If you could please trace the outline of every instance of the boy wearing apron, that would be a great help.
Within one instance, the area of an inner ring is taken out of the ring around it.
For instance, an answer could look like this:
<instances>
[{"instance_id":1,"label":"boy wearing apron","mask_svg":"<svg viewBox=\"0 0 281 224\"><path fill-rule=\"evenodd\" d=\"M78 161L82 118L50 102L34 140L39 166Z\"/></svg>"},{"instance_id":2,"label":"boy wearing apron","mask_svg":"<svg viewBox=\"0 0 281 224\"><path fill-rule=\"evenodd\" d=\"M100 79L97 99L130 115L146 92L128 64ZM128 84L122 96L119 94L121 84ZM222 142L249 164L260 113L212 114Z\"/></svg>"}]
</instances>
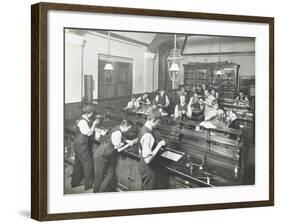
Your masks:
<instances>
[{"instance_id":1,"label":"boy wearing apron","mask_svg":"<svg viewBox=\"0 0 281 224\"><path fill-rule=\"evenodd\" d=\"M133 145L137 141L133 140L132 141L123 139L123 134L131 128L131 124L124 120L117 126L112 129L109 134L109 138L105 144L101 145L95 150L94 155L95 177L94 189L93 191L94 193L99 192L111 192L116 191L117 184L116 167L117 160L118 156L118 152L120 152Z\"/></svg>"},{"instance_id":2,"label":"boy wearing apron","mask_svg":"<svg viewBox=\"0 0 281 224\"><path fill-rule=\"evenodd\" d=\"M214 118L217 114L218 106L217 99L213 96L210 94L209 90L205 90L204 92L205 96L205 101L200 101L205 104L204 115L204 120L210 120Z\"/></svg>"},{"instance_id":3,"label":"boy wearing apron","mask_svg":"<svg viewBox=\"0 0 281 224\"><path fill-rule=\"evenodd\" d=\"M248 97L244 95L244 92L240 90L239 93L239 94L235 100L235 104L238 105L250 106L249 105L249 101Z\"/></svg>"},{"instance_id":4,"label":"boy wearing apron","mask_svg":"<svg viewBox=\"0 0 281 224\"><path fill-rule=\"evenodd\" d=\"M78 129L74 139L75 162L74 163L71 183L72 187L80 186L79 185L84 176L85 182L85 191L93 187L93 165L91 148L89 142L97 124L99 123L99 119L97 119L93 122L89 121L93 114L93 106L87 105L82 108L82 117L77 121L77 125Z\"/></svg>"},{"instance_id":5,"label":"boy wearing apron","mask_svg":"<svg viewBox=\"0 0 281 224\"><path fill-rule=\"evenodd\" d=\"M186 99L185 95L181 94L179 98L180 98L180 103L175 106L175 109L174 116L177 120L179 118L184 119L182 118L187 116L187 112L188 108L187 109Z\"/></svg>"},{"instance_id":6,"label":"boy wearing apron","mask_svg":"<svg viewBox=\"0 0 281 224\"><path fill-rule=\"evenodd\" d=\"M159 124L161 115L158 111L152 111L148 116L146 122L139 132L138 139L139 151L140 155L139 172L141 178L142 184L142 190L148 190L157 189L158 180L157 177L160 172L160 165L157 158L155 158L162 147L166 145L166 142L162 139L157 145L155 136L152 130Z\"/></svg>"},{"instance_id":7,"label":"boy wearing apron","mask_svg":"<svg viewBox=\"0 0 281 224\"><path fill-rule=\"evenodd\" d=\"M160 89L159 93L156 95L155 100L160 108L167 112L168 108L170 104L169 99L164 89Z\"/></svg>"}]
</instances>

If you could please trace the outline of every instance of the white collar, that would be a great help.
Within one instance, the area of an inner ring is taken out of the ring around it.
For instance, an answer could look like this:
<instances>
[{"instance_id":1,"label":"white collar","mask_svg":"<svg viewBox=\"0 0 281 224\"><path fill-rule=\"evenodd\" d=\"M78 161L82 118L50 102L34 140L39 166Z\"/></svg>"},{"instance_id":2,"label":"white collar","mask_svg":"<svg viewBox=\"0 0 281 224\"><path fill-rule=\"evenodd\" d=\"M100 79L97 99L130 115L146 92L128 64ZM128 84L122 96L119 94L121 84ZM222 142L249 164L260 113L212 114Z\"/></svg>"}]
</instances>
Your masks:
<instances>
[{"instance_id":1,"label":"white collar","mask_svg":"<svg viewBox=\"0 0 281 224\"><path fill-rule=\"evenodd\" d=\"M148 129L152 130L153 129L151 123L148 121L146 121L145 125Z\"/></svg>"},{"instance_id":2,"label":"white collar","mask_svg":"<svg viewBox=\"0 0 281 224\"><path fill-rule=\"evenodd\" d=\"M86 115L82 115L83 118L89 122L90 121L88 117Z\"/></svg>"}]
</instances>

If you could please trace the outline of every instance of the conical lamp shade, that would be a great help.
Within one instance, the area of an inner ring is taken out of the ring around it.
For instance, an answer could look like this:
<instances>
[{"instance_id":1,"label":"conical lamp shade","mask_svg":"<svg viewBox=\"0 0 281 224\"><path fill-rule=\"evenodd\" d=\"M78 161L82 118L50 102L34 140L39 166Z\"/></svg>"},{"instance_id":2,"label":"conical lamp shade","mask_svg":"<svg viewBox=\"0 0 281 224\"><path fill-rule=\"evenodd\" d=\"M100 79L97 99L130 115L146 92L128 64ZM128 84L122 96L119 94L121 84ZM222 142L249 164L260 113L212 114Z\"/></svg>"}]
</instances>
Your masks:
<instances>
[{"instance_id":1,"label":"conical lamp shade","mask_svg":"<svg viewBox=\"0 0 281 224\"><path fill-rule=\"evenodd\" d=\"M222 75L223 73L223 71L222 70L218 70L216 73L216 75Z\"/></svg>"},{"instance_id":2,"label":"conical lamp shade","mask_svg":"<svg viewBox=\"0 0 281 224\"><path fill-rule=\"evenodd\" d=\"M104 70L109 71L113 71L114 70L112 64L111 63L107 63L104 68Z\"/></svg>"},{"instance_id":3,"label":"conical lamp shade","mask_svg":"<svg viewBox=\"0 0 281 224\"><path fill-rule=\"evenodd\" d=\"M179 72L180 70L179 66L175 63L172 63L172 65L169 70L171 72Z\"/></svg>"}]
</instances>

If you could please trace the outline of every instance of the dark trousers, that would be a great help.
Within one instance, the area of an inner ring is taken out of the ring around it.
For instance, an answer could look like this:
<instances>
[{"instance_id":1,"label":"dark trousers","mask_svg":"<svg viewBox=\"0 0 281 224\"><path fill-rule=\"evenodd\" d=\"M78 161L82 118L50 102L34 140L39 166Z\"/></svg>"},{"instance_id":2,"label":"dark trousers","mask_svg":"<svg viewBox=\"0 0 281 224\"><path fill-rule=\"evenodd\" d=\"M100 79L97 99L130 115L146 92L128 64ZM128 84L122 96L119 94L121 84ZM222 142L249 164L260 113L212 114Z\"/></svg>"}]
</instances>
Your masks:
<instances>
[{"instance_id":1,"label":"dark trousers","mask_svg":"<svg viewBox=\"0 0 281 224\"><path fill-rule=\"evenodd\" d=\"M112 146L108 144L104 144L106 145L102 145L98 148L96 150L94 154L94 161L95 177L94 188L93 192L112 192L116 191L117 183L116 168L117 156L113 151L115 149L109 148ZM112 153L108 153L111 152L112 151Z\"/></svg>"},{"instance_id":2,"label":"dark trousers","mask_svg":"<svg viewBox=\"0 0 281 224\"><path fill-rule=\"evenodd\" d=\"M142 184L142 190L151 190L156 188L156 170L154 169L144 162L143 158L141 158L138 169L139 169L139 173L141 178Z\"/></svg>"},{"instance_id":3,"label":"dark trousers","mask_svg":"<svg viewBox=\"0 0 281 224\"><path fill-rule=\"evenodd\" d=\"M141 158L138 169L139 169L139 173L141 178L142 184L142 190L164 189L168 189L168 175L166 171L161 166L157 160L157 158L149 164L145 163L145 161Z\"/></svg>"},{"instance_id":4,"label":"dark trousers","mask_svg":"<svg viewBox=\"0 0 281 224\"><path fill-rule=\"evenodd\" d=\"M75 162L73 167L72 180L71 184L73 188L74 187L79 186L84 176L85 182L85 190L87 190L93 187L93 165L92 154L88 148L80 147L82 148L77 148L75 151Z\"/></svg>"}]
</instances>

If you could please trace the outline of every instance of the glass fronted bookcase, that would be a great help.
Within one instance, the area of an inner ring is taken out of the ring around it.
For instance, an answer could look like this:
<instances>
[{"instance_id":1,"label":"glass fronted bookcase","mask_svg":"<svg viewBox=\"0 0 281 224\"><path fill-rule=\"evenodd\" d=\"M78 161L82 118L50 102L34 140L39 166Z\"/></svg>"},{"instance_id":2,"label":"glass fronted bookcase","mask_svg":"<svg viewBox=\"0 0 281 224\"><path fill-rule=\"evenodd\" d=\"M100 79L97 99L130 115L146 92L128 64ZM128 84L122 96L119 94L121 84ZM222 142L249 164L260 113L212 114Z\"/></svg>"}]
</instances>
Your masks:
<instances>
[{"instance_id":1,"label":"glass fronted bookcase","mask_svg":"<svg viewBox=\"0 0 281 224\"><path fill-rule=\"evenodd\" d=\"M187 91L192 91L192 89L202 85L205 84L207 88L212 88L216 90L219 94L221 98L228 98L233 99L236 95L239 90L239 83L238 79L239 65L234 63L225 62L209 63L199 63L195 62L197 63L192 63L184 64L184 85Z\"/></svg>"}]
</instances>

